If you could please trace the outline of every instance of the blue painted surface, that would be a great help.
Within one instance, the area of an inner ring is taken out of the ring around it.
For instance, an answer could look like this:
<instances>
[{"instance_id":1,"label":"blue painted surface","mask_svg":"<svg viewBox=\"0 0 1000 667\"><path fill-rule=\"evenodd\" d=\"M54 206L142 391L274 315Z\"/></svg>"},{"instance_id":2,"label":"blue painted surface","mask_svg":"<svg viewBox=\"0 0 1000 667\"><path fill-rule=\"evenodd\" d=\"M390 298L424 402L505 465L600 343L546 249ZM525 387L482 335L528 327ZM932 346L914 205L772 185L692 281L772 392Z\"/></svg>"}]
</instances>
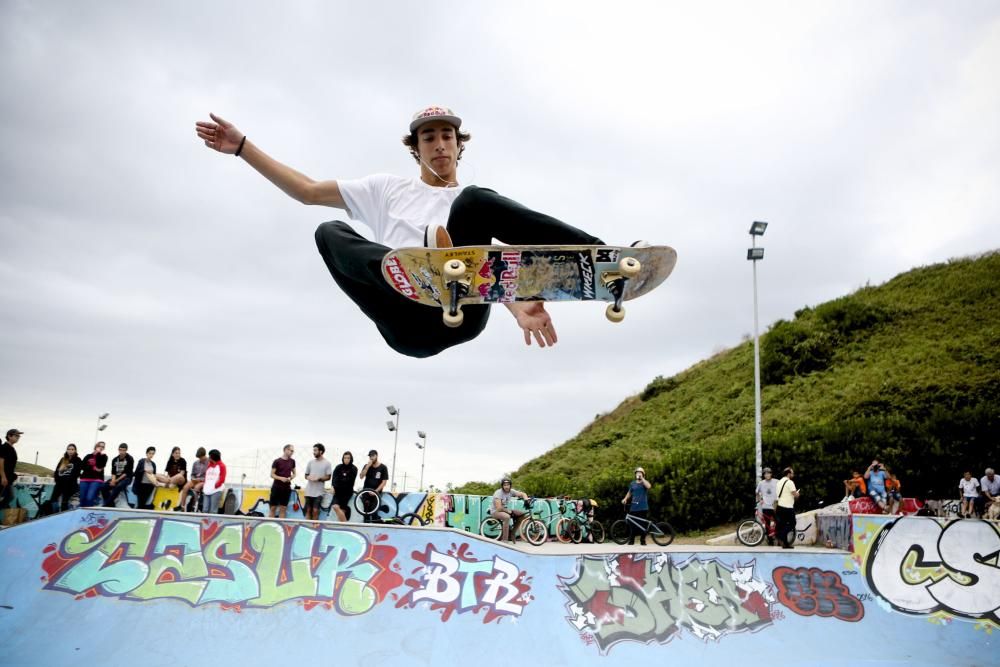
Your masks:
<instances>
[{"instance_id":1,"label":"blue painted surface","mask_svg":"<svg viewBox=\"0 0 1000 667\"><path fill-rule=\"evenodd\" d=\"M790 660L803 665L907 664L921 666L996 664L1000 601L1000 531L988 522L866 517L852 519L853 552L791 550L621 552L602 555L550 555L512 549L452 530L109 510L76 510L0 531L0 618L5 629L4 665L50 665L98 662L113 646L121 649L111 664L229 664L268 665L317 661L341 665L401 664L546 665L689 664L772 665ZM963 557L963 553L992 554L992 561ZM916 546L923 550L924 566L914 560Z\"/></svg>"}]
</instances>

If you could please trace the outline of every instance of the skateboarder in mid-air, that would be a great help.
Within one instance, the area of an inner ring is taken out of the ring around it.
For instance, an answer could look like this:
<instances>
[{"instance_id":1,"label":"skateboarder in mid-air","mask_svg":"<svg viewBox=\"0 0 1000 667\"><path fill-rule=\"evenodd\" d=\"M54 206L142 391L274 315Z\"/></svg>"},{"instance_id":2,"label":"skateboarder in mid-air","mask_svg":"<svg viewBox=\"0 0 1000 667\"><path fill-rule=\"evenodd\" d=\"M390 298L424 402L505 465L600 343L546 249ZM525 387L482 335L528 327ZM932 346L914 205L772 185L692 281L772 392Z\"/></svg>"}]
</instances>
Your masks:
<instances>
[{"instance_id":1,"label":"skateboarder in mid-air","mask_svg":"<svg viewBox=\"0 0 1000 667\"><path fill-rule=\"evenodd\" d=\"M353 180L316 181L268 156L232 124L211 113L212 121L196 122L196 133L210 149L240 157L289 196L305 204L323 205L344 209L350 218L366 223L374 232L375 241L366 240L344 221L323 222L314 233L318 249L335 281L373 322L393 350L412 357L427 357L477 337L484 330L491 307L487 305L466 306L463 324L456 328L445 327L438 311L410 301L396 293L382 278L381 262L388 249L413 246L442 247L491 244L494 238L505 244L604 245L600 239L482 187L459 185L457 173L458 163L471 136L461 130L462 120L450 109L433 106L416 112L402 141L420 167L419 177L408 178L379 174ZM558 342L554 327L542 301L505 303L521 328L527 345L534 339L543 348Z\"/></svg>"}]
</instances>

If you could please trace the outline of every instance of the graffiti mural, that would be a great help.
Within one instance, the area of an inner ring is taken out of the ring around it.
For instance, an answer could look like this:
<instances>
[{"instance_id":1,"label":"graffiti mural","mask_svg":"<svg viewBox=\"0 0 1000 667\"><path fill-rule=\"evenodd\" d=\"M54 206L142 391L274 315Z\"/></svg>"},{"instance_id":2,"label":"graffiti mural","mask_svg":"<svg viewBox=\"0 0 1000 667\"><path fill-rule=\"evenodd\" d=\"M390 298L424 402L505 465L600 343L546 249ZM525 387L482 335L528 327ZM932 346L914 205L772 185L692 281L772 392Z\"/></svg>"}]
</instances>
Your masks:
<instances>
[{"instance_id":1,"label":"graffiti mural","mask_svg":"<svg viewBox=\"0 0 1000 667\"><path fill-rule=\"evenodd\" d=\"M65 537L61 542L44 548L45 589L71 594L79 598L102 596L134 601L175 598L195 607L214 603L228 609L269 607L296 600L309 609L322 606L348 616L367 612L403 582L393 567L397 549L386 544L384 535L372 541L354 530L262 522L254 524L208 519L200 521L153 518L132 518L107 521L102 517Z\"/></svg>"},{"instance_id":2,"label":"graffiti mural","mask_svg":"<svg viewBox=\"0 0 1000 667\"><path fill-rule=\"evenodd\" d=\"M792 568L783 566L775 569L772 574L773 579L778 591L778 600L799 615L810 616L832 617L851 622L860 621L864 616L864 607L860 600L852 594L836 572L821 570L817 568Z\"/></svg>"},{"instance_id":3,"label":"graffiti mural","mask_svg":"<svg viewBox=\"0 0 1000 667\"><path fill-rule=\"evenodd\" d=\"M1000 625L1000 531L995 523L974 519L948 520L925 517L906 517L883 524L871 541L864 560L868 583L874 594L885 600L895 610L911 614L923 615L941 613L960 618L985 620Z\"/></svg>"},{"instance_id":4,"label":"graffiti mural","mask_svg":"<svg viewBox=\"0 0 1000 667\"><path fill-rule=\"evenodd\" d=\"M404 582L411 589L397 600L396 607L414 608L424 602L432 610L441 611L441 621L447 621L453 613L483 613L483 624L506 617L518 617L532 600L530 578L516 565L498 556L485 560L475 559L468 544L464 543L442 553L429 543L423 551L413 551L412 558L419 564Z\"/></svg>"},{"instance_id":5,"label":"graffiti mural","mask_svg":"<svg viewBox=\"0 0 1000 667\"><path fill-rule=\"evenodd\" d=\"M695 556L678 563L664 553L650 555L586 556L579 559L575 578L561 580L560 588L567 597L567 620L579 632L584 643L595 643L603 654L618 642L667 643L683 629L702 640L717 639L734 632L755 631L770 624L777 613L773 588L755 575L755 561L729 567L715 559L701 560Z\"/></svg>"}]
</instances>

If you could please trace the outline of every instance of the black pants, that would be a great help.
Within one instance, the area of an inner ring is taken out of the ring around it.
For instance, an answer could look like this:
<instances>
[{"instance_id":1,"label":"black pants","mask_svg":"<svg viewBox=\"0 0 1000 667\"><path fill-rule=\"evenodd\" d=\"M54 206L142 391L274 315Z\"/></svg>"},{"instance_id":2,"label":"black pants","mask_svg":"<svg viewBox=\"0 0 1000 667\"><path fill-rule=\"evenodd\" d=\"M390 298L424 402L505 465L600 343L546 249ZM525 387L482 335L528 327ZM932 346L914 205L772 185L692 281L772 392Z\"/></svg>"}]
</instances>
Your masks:
<instances>
[{"instance_id":1,"label":"black pants","mask_svg":"<svg viewBox=\"0 0 1000 667\"><path fill-rule=\"evenodd\" d=\"M629 531L629 544L634 544L637 536L640 540L640 544L645 544L648 531L638 528L634 523L630 522L628 523ZM632 510L627 513L645 521L648 517L648 510ZM644 522L640 521L640 525L646 525Z\"/></svg>"},{"instance_id":2,"label":"black pants","mask_svg":"<svg viewBox=\"0 0 1000 667\"><path fill-rule=\"evenodd\" d=\"M462 326L452 329L443 324L440 310L410 301L393 290L382 276L381 261L390 248L365 239L344 222L332 221L320 224L315 234L318 249L335 281L374 324L386 342L396 351L408 356L421 358L435 355L448 348L472 340L483 331L489 316L489 305L463 307L464 320ZM455 245L490 245L494 238L505 244L561 244L602 245L601 240L547 215L533 211L489 189L469 185L456 199L451 207L447 228Z\"/></svg>"},{"instance_id":3,"label":"black pants","mask_svg":"<svg viewBox=\"0 0 1000 667\"><path fill-rule=\"evenodd\" d=\"M132 490L136 497L136 509L153 509L153 494L155 490L155 485L146 483L137 483L133 485Z\"/></svg>"},{"instance_id":4,"label":"black pants","mask_svg":"<svg viewBox=\"0 0 1000 667\"><path fill-rule=\"evenodd\" d=\"M795 534L796 522L794 508L787 508L779 506L776 509L776 539L783 545L791 546L795 539Z\"/></svg>"},{"instance_id":5,"label":"black pants","mask_svg":"<svg viewBox=\"0 0 1000 667\"><path fill-rule=\"evenodd\" d=\"M128 478L122 478L112 487L110 480L104 483L100 491L104 501L104 507L114 507L118 496L124 491L132 480Z\"/></svg>"},{"instance_id":6,"label":"black pants","mask_svg":"<svg viewBox=\"0 0 1000 667\"><path fill-rule=\"evenodd\" d=\"M78 493L79 487L75 480L67 482L57 478L52 495L49 501L50 509L51 514L57 512L57 502L60 511L67 511L69 507L69 502L72 496Z\"/></svg>"}]
</instances>

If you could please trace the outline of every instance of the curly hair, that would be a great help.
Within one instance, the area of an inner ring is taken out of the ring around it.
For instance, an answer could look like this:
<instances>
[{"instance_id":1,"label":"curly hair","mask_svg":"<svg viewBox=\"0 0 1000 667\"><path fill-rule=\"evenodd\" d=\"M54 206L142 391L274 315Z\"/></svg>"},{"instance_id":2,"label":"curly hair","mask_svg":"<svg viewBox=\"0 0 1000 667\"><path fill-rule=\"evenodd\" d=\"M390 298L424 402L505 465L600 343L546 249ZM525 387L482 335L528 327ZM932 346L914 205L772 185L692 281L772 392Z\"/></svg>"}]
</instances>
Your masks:
<instances>
[{"instance_id":1,"label":"curly hair","mask_svg":"<svg viewBox=\"0 0 1000 667\"><path fill-rule=\"evenodd\" d=\"M409 150L411 155L419 165L420 160L417 148L418 142L417 132L413 132L402 137L402 142ZM471 134L460 130L456 127L456 134L459 150L457 160L461 160L463 154L465 149L465 143L471 140Z\"/></svg>"}]
</instances>

